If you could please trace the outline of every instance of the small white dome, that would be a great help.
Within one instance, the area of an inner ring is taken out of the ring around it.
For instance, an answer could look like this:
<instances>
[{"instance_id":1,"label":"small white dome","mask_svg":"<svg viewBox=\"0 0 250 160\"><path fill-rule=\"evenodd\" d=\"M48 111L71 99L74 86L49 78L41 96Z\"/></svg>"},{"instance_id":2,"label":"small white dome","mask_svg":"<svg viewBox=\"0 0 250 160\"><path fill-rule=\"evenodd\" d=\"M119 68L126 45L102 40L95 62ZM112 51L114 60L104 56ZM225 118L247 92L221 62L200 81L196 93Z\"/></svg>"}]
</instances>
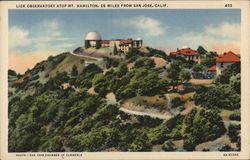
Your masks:
<instances>
[{"instance_id":1,"label":"small white dome","mask_svg":"<svg viewBox=\"0 0 250 160\"><path fill-rule=\"evenodd\" d=\"M143 38L139 37L135 40L143 40L141 39Z\"/></svg>"},{"instance_id":2,"label":"small white dome","mask_svg":"<svg viewBox=\"0 0 250 160\"><path fill-rule=\"evenodd\" d=\"M90 32L86 35L85 40L101 40L101 36L100 33L96 32Z\"/></svg>"}]
</instances>

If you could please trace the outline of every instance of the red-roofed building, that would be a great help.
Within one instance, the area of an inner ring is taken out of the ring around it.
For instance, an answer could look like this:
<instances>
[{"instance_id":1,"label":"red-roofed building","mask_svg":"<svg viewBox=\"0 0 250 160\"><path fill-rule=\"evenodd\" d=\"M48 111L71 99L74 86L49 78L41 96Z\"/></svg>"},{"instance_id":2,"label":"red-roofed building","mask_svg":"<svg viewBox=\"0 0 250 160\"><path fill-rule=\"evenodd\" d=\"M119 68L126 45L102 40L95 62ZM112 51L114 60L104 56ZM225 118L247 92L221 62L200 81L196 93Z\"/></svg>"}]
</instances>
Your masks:
<instances>
[{"instance_id":1,"label":"red-roofed building","mask_svg":"<svg viewBox=\"0 0 250 160\"><path fill-rule=\"evenodd\" d=\"M208 67L208 71L216 71L216 65L213 66L209 68Z\"/></svg>"},{"instance_id":2,"label":"red-roofed building","mask_svg":"<svg viewBox=\"0 0 250 160\"><path fill-rule=\"evenodd\" d=\"M216 65L213 66L209 68L208 67L207 74L207 78L213 78L216 74Z\"/></svg>"},{"instance_id":3,"label":"red-roofed building","mask_svg":"<svg viewBox=\"0 0 250 160\"><path fill-rule=\"evenodd\" d=\"M108 40L101 40L100 42L102 47L103 46L109 47L110 41Z\"/></svg>"},{"instance_id":4,"label":"red-roofed building","mask_svg":"<svg viewBox=\"0 0 250 160\"><path fill-rule=\"evenodd\" d=\"M200 63L200 55L197 51L193 50L190 48L184 48L180 50L178 48L176 52L170 52L170 55L175 56L179 56L184 58L189 61L190 60L192 60L196 62Z\"/></svg>"},{"instance_id":5,"label":"red-roofed building","mask_svg":"<svg viewBox=\"0 0 250 160\"><path fill-rule=\"evenodd\" d=\"M224 53L224 54L217 57L216 60L216 71L217 75L224 71L227 67L234 63L239 62L240 62L240 56L236 54L231 51L227 52Z\"/></svg>"},{"instance_id":6,"label":"red-roofed building","mask_svg":"<svg viewBox=\"0 0 250 160\"><path fill-rule=\"evenodd\" d=\"M132 49L133 44L133 40L131 39L127 39L129 40L120 40L119 49L125 53L127 53L128 52L131 47Z\"/></svg>"},{"instance_id":7,"label":"red-roofed building","mask_svg":"<svg viewBox=\"0 0 250 160\"><path fill-rule=\"evenodd\" d=\"M120 40L120 44L132 44L133 42L133 40L131 39L127 39L129 40Z\"/></svg>"},{"instance_id":8,"label":"red-roofed building","mask_svg":"<svg viewBox=\"0 0 250 160\"><path fill-rule=\"evenodd\" d=\"M142 46L142 41L143 43L142 39L135 39L137 40L131 39L113 39L111 40L101 40L100 42L102 47L111 47L109 48L113 49L115 45L117 49L124 52L125 53L129 52L129 49L132 48L138 48Z\"/></svg>"}]
</instances>

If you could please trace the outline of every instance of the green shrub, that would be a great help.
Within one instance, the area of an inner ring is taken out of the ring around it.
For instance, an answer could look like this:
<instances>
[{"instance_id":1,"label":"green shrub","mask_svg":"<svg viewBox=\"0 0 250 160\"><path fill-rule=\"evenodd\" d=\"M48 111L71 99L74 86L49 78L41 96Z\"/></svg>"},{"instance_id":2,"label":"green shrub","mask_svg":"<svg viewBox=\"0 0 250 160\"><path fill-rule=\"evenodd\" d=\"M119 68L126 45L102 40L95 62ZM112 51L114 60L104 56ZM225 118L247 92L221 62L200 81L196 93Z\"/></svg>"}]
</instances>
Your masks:
<instances>
[{"instance_id":1,"label":"green shrub","mask_svg":"<svg viewBox=\"0 0 250 160\"><path fill-rule=\"evenodd\" d=\"M163 145L162 149L165 151L172 151L176 150L176 148L173 143L172 140L173 139L168 139L170 140L166 140Z\"/></svg>"},{"instance_id":2,"label":"green shrub","mask_svg":"<svg viewBox=\"0 0 250 160\"><path fill-rule=\"evenodd\" d=\"M185 101L183 99L179 97L175 97L171 102L172 102L172 107L175 108L184 104Z\"/></svg>"},{"instance_id":3,"label":"green shrub","mask_svg":"<svg viewBox=\"0 0 250 160\"><path fill-rule=\"evenodd\" d=\"M228 128L228 136L229 136L231 141L233 142L237 142L238 140L239 139L240 139L239 135L241 126L240 125L236 125L230 124Z\"/></svg>"},{"instance_id":4,"label":"green shrub","mask_svg":"<svg viewBox=\"0 0 250 160\"><path fill-rule=\"evenodd\" d=\"M232 120L241 121L241 116L240 112L236 112L238 113L234 113L229 116L229 119Z\"/></svg>"},{"instance_id":5,"label":"green shrub","mask_svg":"<svg viewBox=\"0 0 250 160\"><path fill-rule=\"evenodd\" d=\"M217 150L222 151L233 151L235 150L228 145L224 145Z\"/></svg>"}]
</instances>

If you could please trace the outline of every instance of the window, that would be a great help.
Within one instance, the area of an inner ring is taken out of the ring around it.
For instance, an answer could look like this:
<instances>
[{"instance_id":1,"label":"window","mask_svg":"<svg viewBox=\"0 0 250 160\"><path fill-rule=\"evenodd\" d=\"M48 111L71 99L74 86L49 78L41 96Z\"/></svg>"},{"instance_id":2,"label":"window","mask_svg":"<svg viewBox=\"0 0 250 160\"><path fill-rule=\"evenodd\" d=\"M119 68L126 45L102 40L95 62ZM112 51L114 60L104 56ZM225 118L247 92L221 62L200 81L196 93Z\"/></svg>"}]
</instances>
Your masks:
<instances>
[{"instance_id":1,"label":"window","mask_svg":"<svg viewBox=\"0 0 250 160\"><path fill-rule=\"evenodd\" d=\"M221 68L225 67L224 66L223 61L221 64Z\"/></svg>"}]
</instances>

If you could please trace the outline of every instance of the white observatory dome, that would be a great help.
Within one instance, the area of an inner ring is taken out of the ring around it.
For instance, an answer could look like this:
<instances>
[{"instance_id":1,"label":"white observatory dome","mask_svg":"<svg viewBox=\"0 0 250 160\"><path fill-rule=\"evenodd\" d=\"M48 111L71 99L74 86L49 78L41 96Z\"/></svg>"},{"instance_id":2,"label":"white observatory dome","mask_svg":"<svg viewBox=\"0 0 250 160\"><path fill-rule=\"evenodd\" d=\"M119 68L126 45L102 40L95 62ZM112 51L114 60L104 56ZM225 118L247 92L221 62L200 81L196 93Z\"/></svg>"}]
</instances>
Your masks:
<instances>
[{"instance_id":1,"label":"white observatory dome","mask_svg":"<svg viewBox=\"0 0 250 160\"><path fill-rule=\"evenodd\" d=\"M141 39L143 38L139 37L135 40L143 40Z\"/></svg>"},{"instance_id":2,"label":"white observatory dome","mask_svg":"<svg viewBox=\"0 0 250 160\"><path fill-rule=\"evenodd\" d=\"M101 36L100 33L96 32L90 32L86 35L85 40L101 40Z\"/></svg>"}]
</instances>

